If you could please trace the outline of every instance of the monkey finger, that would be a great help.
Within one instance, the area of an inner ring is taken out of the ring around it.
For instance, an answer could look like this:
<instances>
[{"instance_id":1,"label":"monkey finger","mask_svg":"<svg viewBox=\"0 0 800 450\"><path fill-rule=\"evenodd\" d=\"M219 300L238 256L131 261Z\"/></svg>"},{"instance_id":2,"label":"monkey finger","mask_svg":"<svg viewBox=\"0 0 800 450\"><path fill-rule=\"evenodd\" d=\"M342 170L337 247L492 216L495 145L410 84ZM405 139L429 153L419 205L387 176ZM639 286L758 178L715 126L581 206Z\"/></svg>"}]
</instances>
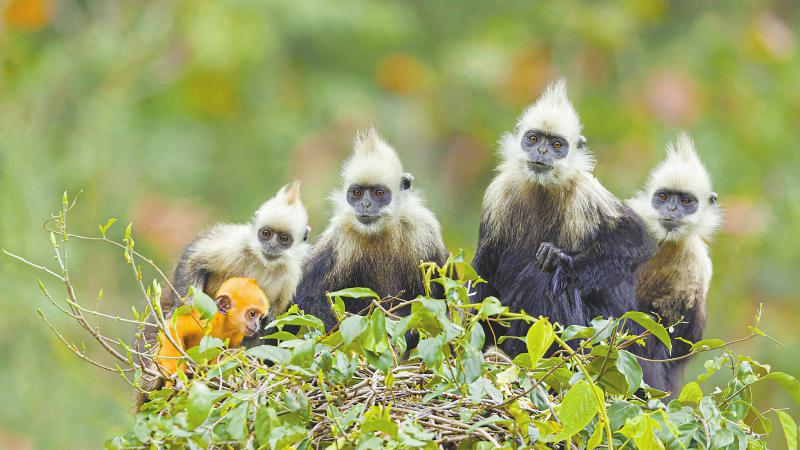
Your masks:
<instances>
[{"instance_id":1,"label":"monkey finger","mask_svg":"<svg viewBox=\"0 0 800 450\"><path fill-rule=\"evenodd\" d=\"M554 270L556 265L557 257L557 253L551 249L547 254L547 255L543 264L542 270L545 272L550 272Z\"/></svg>"}]
</instances>

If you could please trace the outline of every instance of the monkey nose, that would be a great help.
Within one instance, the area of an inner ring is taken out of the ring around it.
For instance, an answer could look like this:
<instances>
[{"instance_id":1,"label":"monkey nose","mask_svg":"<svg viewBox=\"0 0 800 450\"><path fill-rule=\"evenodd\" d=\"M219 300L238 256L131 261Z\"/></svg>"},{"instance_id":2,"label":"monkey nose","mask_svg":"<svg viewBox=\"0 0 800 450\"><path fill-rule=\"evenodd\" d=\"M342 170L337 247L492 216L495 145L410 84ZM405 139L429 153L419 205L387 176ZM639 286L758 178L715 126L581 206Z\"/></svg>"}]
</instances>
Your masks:
<instances>
[{"instance_id":1,"label":"monkey nose","mask_svg":"<svg viewBox=\"0 0 800 450\"><path fill-rule=\"evenodd\" d=\"M368 208L372 205L370 204L372 203L364 201L366 202L362 202L361 205L364 208Z\"/></svg>"},{"instance_id":2,"label":"monkey nose","mask_svg":"<svg viewBox=\"0 0 800 450\"><path fill-rule=\"evenodd\" d=\"M541 146L537 148L537 149L540 154L546 154L547 150L545 147Z\"/></svg>"}]
</instances>

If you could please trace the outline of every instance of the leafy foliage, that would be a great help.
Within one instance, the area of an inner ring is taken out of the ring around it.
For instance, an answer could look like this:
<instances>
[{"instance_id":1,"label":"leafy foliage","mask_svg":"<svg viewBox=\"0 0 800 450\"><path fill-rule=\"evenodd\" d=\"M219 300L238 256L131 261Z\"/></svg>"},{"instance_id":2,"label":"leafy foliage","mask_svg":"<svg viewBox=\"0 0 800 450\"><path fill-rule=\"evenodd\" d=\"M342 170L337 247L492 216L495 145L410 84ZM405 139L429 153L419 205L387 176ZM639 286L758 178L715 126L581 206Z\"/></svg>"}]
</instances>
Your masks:
<instances>
[{"instance_id":1,"label":"leafy foliage","mask_svg":"<svg viewBox=\"0 0 800 450\"><path fill-rule=\"evenodd\" d=\"M421 265L430 282L444 285L444 299L421 297L411 301L411 315L402 318L393 313L404 304L388 307L389 301L362 287L331 293L329 298L341 321L327 334L321 322L294 307L275 321L277 345L266 345L231 353L217 366L200 367L188 385L158 391L138 416L131 432L108 441L108 448L163 446L209 447L245 444L250 448L312 448L329 445L333 448L431 448L447 444L478 448L545 448L568 441L573 448L618 448L661 449L708 448L751 449L766 448L763 436L773 431L771 413L778 418L789 446L796 445L797 425L785 411L759 411L753 403L750 387L755 383L773 380L795 398L799 392L797 379L727 349L706 363L706 372L683 388L674 400L666 401L667 394L643 384L640 364L628 349L646 335L667 336L667 330L647 315L633 313L616 320L596 319L590 327L571 326L565 329L544 319L507 311L492 298L483 303L470 303L470 285L478 281L473 274L462 276L463 258L460 254L440 268L429 262ZM480 319L505 322L522 320L532 324L525 338L528 352L511 361L496 352L481 353L485 338ZM350 298L373 297L371 308L359 314L343 314L341 306ZM727 386L702 388L702 384L713 372L729 369ZM406 331L420 334L419 346L404 360ZM621 326L625 320L635 320L647 330L644 335L626 335ZM303 325L296 335L282 330L288 324ZM544 356L554 341L561 349L551 356Z\"/></svg>"},{"instance_id":2,"label":"leafy foliage","mask_svg":"<svg viewBox=\"0 0 800 450\"><path fill-rule=\"evenodd\" d=\"M461 254L451 256L443 267L427 262L420 265L427 294L434 282L444 287L443 298L424 296L408 301L380 297L371 290L357 287L327 294L339 323L327 332L322 321L293 307L270 324L278 331L266 338L273 342L248 349L225 349L223 341L206 336L197 347L185 350L187 372L178 371L170 387L151 392L131 430L106 442L106 448L319 448L434 448L438 446L465 448L548 448L561 444L570 448L707 449L766 449L765 436L774 432L772 419L777 417L788 448L797 448L797 424L784 410L761 409L753 402L752 385L772 381L800 404L800 383L795 377L732 351L729 344L758 337L770 338L759 327L760 309L748 336L729 343L711 339L694 344L692 354L722 350L705 363L705 371L669 400L668 394L646 385L632 346L642 345L650 334L669 344L668 330L645 313L628 313L619 318L596 318L587 326L551 324L546 318L508 311L496 297L473 304L470 291L480 280ZM148 263L168 282L162 272L136 250L130 223L120 243L106 237L113 220L100 227L100 238L69 233L66 220L75 203L64 194L61 209L46 225L58 267L55 271L16 255L8 254L62 282L67 294L66 306L56 301L41 281L40 289L53 304L76 321L118 362L112 367L92 359L56 329L40 311L50 327L73 353L101 368L117 372L136 389L141 389L145 375L159 375L138 360L148 355L100 334L100 327L87 321L86 315L111 317L81 305L70 279L67 247L72 240L100 241L119 248L148 302L144 312L132 311L134 319L120 319L143 326L150 316L162 330L168 325L159 306L161 287L157 280L145 287L140 262ZM481 322L508 324L516 320L531 324L525 337L505 337L524 340L528 351L511 360L497 350L482 351L487 339ZM183 314L194 308L211 315L212 300L203 294L191 293L192 302L177 309ZM357 314L345 313L345 302L353 298L372 298L369 308ZM713 373L728 372L724 386L707 386ZM638 335L626 334L626 321L636 321L645 331ZM419 344L408 353L407 332L419 334ZM410 306L410 315L401 318L395 312ZM109 345L111 341L124 348L124 354ZM300 327L294 334L284 328L288 325Z\"/></svg>"}]
</instances>

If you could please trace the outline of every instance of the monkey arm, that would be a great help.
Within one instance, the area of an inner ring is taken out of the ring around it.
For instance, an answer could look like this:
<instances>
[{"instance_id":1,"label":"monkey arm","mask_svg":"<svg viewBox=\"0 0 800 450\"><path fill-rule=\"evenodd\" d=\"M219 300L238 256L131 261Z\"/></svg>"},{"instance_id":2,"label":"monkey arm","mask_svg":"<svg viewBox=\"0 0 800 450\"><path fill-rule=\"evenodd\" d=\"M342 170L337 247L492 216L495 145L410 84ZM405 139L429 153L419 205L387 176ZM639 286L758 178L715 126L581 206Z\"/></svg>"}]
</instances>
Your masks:
<instances>
[{"instance_id":1,"label":"monkey arm","mask_svg":"<svg viewBox=\"0 0 800 450\"><path fill-rule=\"evenodd\" d=\"M642 222L629 209L625 208L622 215L615 223L602 226L588 241L587 249L571 257L573 265L568 277L583 297L589 297L592 292L605 291L614 297L625 296L627 301L616 304L630 306L634 310L637 303L635 299L634 273L638 267L652 257L656 249L656 243L648 234Z\"/></svg>"}]
</instances>

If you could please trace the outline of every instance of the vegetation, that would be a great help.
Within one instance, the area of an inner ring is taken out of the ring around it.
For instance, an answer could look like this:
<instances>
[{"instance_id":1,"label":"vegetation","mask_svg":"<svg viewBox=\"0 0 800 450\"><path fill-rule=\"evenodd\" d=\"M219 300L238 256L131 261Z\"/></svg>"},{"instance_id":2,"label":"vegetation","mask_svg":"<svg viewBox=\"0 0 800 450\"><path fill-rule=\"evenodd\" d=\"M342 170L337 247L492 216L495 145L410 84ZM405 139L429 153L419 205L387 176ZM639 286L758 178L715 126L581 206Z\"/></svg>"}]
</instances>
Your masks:
<instances>
[{"instance_id":1,"label":"vegetation","mask_svg":"<svg viewBox=\"0 0 800 450\"><path fill-rule=\"evenodd\" d=\"M36 261L53 263L50 243L39 234L61 191L83 191L80 211L71 217L72 232L92 236L108 214L135 225L137 249L166 271L171 271L182 247L198 232L217 221L244 222L267 197L292 179L301 179L314 241L327 222L329 194L356 130L374 123L397 150L441 222L446 246L474 255L481 199L496 164L496 142L548 80L564 75L598 164L594 173L617 197L628 198L644 184L647 172L664 156L664 144L683 128L693 136L726 212L725 226L710 247L715 271L709 294L707 335L733 341L741 336L761 302L766 308L758 327L781 340L784 348L761 338L738 343L735 350L798 377L800 373L800 276L800 159L797 155L800 114L800 46L798 40L800 2L768 0L729 2L651 0L459 2L342 0L337 2L269 0L4 0L0 10L0 247ZM114 374L79 361L43 323L35 311L41 308L52 325L90 357L107 362L105 349L87 338L86 331L39 294L35 271L0 253L0 379L7 408L0 408L0 448L98 448L110 436L121 436L131 428L130 388ZM130 318L132 305L142 308L141 288L116 253L97 242L73 247L69 256L72 283L83 305L94 305L101 287L103 313ZM752 384L754 399L800 418L800 407L774 382ZM103 325L105 333L127 342L136 325L112 319ZM726 384L729 371L718 371L701 385L705 393ZM693 358L686 369L690 379L705 372L706 356ZM769 448L783 448L786 444L776 421ZM44 276L44 286L57 295L61 281ZM141 260L146 280L158 276ZM117 224L108 233L121 238L123 227Z\"/></svg>"},{"instance_id":2,"label":"vegetation","mask_svg":"<svg viewBox=\"0 0 800 450\"><path fill-rule=\"evenodd\" d=\"M647 314L632 311L619 318L595 318L589 327L552 325L547 319L509 311L493 296L477 304L470 300L471 285L481 281L460 252L441 267L429 262L420 266L428 295L409 301L380 297L369 289L356 287L328 294L339 324L327 333L322 321L293 307L270 324L278 331L267 337L275 343L246 349L226 349L224 341L208 336L186 353L188 371L177 373L177 385L151 393L131 430L106 442L106 448L315 448L321 446L340 449L375 448L550 448L559 442L576 449L614 448L663 449L767 449L764 437L779 428L791 450L797 448L798 425L788 412L755 404L751 386L773 381L800 405L800 382L792 376L732 351L731 344L759 337L771 339L759 328L761 309L747 336L730 343L711 338L692 344L692 355L709 356L702 374L686 384L674 400L666 401L667 394L644 384L635 349L651 335L671 348L669 330ZM114 218L99 226L99 236L80 236L69 232L66 221L75 204L64 194L61 209L47 224L57 269L10 255L63 282L67 301L59 302L40 280L41 291L62 312L78 322L115 360L112 365L88 357L83 349L50 325L59 338L74 354L102 369L117 372L136 390L144 370L133 362L137 352L123 339L104 335L97 319L135 323L140 331L152 313L163 330L166 322L159 304L161 282L170 283L152 262L137 252L129 223L120 242L107 237ZM120 249L145 298L144 311L132 310L132 318L114 317L82 304L72 283L68 258L74 241L99 241ZM481 321L507 323L520 320L531 325L524 339L527 351L512 360L497 351L481 352L487 339ZM207 319L217 311L213 301L201 292L194 293L190 303ZM372 298L369 308L360 314L345 313L345 302L351 298ZM419 334L419 345L409 353L405 337L408 330ZM160 277L146 284L141 264L149 265ZM706 382L716 371L725 373L725 383L715 387ZM636 321L645 331L640 335L626 333L626 321ZM444 287L444 299L429 296L434 282ZM410 315L401 318L394 312L410 304ZM295 335L283 329L287 325L300 326ZM188 313L192 309L179 308L177 314Z\"/></svg>"}]
</instances>

